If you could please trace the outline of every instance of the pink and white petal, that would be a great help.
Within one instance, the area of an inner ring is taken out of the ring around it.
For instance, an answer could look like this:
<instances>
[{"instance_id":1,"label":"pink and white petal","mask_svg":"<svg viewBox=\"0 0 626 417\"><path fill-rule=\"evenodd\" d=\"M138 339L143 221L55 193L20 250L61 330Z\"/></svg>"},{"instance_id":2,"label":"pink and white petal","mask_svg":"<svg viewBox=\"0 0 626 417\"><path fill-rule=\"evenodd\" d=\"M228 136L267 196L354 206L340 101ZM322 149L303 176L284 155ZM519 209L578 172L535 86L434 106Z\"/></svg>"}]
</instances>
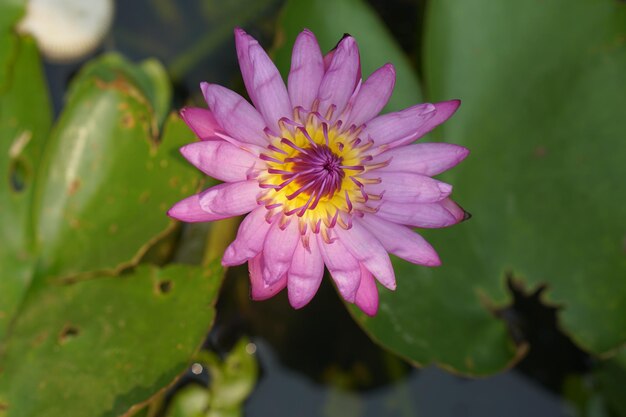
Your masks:
<instances>
[{"instance_id":1,"label":"pink and white petal","mask_svg":"<svg viewBox=\"0 0 626 417\"><path fill-rule=\"evenodd\" d=\"M366 214L358 221L374 235L379 239L385 250L411 263L428 266L438 266L442 264L438 255L431 245L420 235L408 227L385 220L379 216L370 214Z\"/></svg>"},{"instance_id":2,"label":"pink and white petal","mask_svg":"<svg viewBox=\"0 0 626 417\"><path fill-rule=\"evenodd\" d=\"M255 108L242 97L236 93L224 87L214 84L202 83L201 87L206 101L215 118L227 134L231 136L238 141L263 147L267 146L268 142L267 138L264 133L265 125L263 118Z\"/></svg>"},{"instance_id":3,"label":"pink and white petal","mask_svg":"<svg viewBox=\"0 0 626 417\"><path fill-rule=\"evenodd\" d=\"M379 305L379 296L378 291L374 277L361 263L360 268L361 273L360 284L356 295L355 304L366 314L373 317L377 313Z\"/></svg>"},{"instance_id":4,"label":"pink and white petal","mask_svg":"<svg viewBox=\"0 0 626 417\"><path fill-rule=\"evenodd\" d=\"M285 288L287 283L287 275L285 274L273 284L269 285L263 280L262 273L264 266L263 254L259 254L248 262L251 286L251 298L254 300L265 300L271 298Z\"/></svg>"},{"instance_id":5,"label":"pink and white petal","mask_svg":"<svg viewBox=\"0 0 626 417\"><path fill-rule=\"evenodd\" d=\"M335 46L335 47L325 54L323 58L324 69L325 73L329 68L334 56L337 47L339 43Z\"/></svg>"},{"instance_id":6,"label":"pink and white petal","mask_svg":"<svg viewBox=\"0 0 626 417\"><path fill-rule=\"evenodd\" d=\"M226 249L222 259L222 265L229 266L240 265L259 254L262 251L266 236L270 228L271 224L267 222L265 216L267 212L266 208L262 206L257 208L247 215L239 226L236 238Z\"/></svg>"},{"instance_id":7,"label":"pink and white petal","mask_svg":"<svg viewBox=\"0 0 626 417\"><path fill-rule=\"evenodd\" d=\"M294 108L299 106L309 111L313 102L317 95L322 78L324 74L324 63L321 51L318 43L313 33L306 29L300 33L295 42L292 55L291 67L288 79L288 91L291 103Z\"/></svg>"},{"instance_id":8,"label":"pink and white petal","mask_svg":"<svg viewBox=\"0 0 626 417\"><path fill-rule=\"evenodd\" d=\"M276 134L280 134L280 130L278 122L281 118L291 118L293 110L286 87L282 78L278 70L275 65L261 46L257 43L252 43L249 48L249 55L253 68L252 83L251 87L254 91L253 95L247 85L249 92L255 106L263 116L266 126L272 130Z\"/></svg>"},{"instance_id":9,"label":"pink and white petal","mask_svg":"<svg viewBox=\"0 0 626 417\"><path fill-rule=\"evenodd\" d=\"M355 81L360 75L360 61L358 47L354 38L347 36L339 44L333 54L332 60L328 69L324 75L321 82L318 94L318 98L320 102L319 111L324 117L332 104L335 106L334 115L330 120L333 120L342 113L356 86Z\"/></svg>"},{"instance_id":10,"label":"pink and white petal","mask_svg":"<svg viewBox=\"0 0 626 417\"><path fill-rule=\"evenodd\" d=\"M180 110L180 115L188 126L189 126L199 139L206 140L216 138L216 132L223 130L210 110L202 108L192 107L186 107Z\"/></svg>"},{"instance_id":11,"label":"pink and white petal","mask_svg":"<svg viewBox=\"0 0 626 417\"><path fill-rule=\"evenodd\" d=\"M377 156L372 160L372 164L384 162L388 161L388 165L378 169L384 172L405 172L431 176L439 174L455 166L465 159L469 155L469 150L463 146L447 143L419 143L398 147L389 150Z\"/></svg>"},{"instance_id":12,"label":"pink and white petal","mask_svg":"<svg viewBox=\"0 0 626 417\"><path fill-rule=\"evenodd\" d=\"M426 125L427 121L435 116L436 108L433 104L425 103L413 106L397 112L393 112L381 115L367 122L363 131L360 137L373 139L376 146L387 145L408 138L410 143L417 138L421 132L421 127Z\"/></svg>"},{"instance_id":13,"label":"pink and white petal","mask_svg":"<svg viewBox=\"0 0 626 417\"><path fill-rule=\"evenodd\" d=\"M201 194L195 194L180 201L175 204L168 210L167 215L175 219L186 222L205 222L223 219L225 217L210 213L207 212L201 208L199 200Z\"/></svg>"},{"instance_id":14,"label":"pink and white petal","mask_svg":"<svg viewBox=\"0 0 626 417\"><path fill-rule=\"evenodd\" d=\"M267 234L263 249L264 261L263 278L269 286L274 283L287 273L291 265L294 252L297 244L301 236L298 227L298 222L292 219L289 223L281 227L280 221L275 221Z\"/></svg>"},{"instance_id":15,"label":"pink and white petal","mask_svg":"<svg viewBox=\"0 0 626 417\"><path fill-rule=\"evenodd\" d=\"M222 218L232 217L247 213L258 207L257 196L262 190L256 180L250 180L231 183L220 184L210 188L201 193L199 201L201 208L208 213L213 214Z\"/></svg>"},{"instance_id":16,"label":"pink and white petal","mask_svg":"<svg viewBox=\"0 0 626 417\"><path fill-rule=\"evenodd\" d=\"M289 302L293 308L299 309L309 303L316 293L319 288L323 276L324 268L324 263L315 238L308 239L308 249L303 244L300 239L294 252L290 268L287 275L288 277L287 285Z\"/></svg>"},{"instance_id":17,"label":"pink and white petal","mask_svg":"<svg viewBox=\"0 0 626 417\"><path fill-rule=\"evenodd\" d=\"M349 253L366 267L377 279L380 283L391 290L395 290L396 284L394 271L388 255L386 251L378 239L370 232L358 222L353 222L352 226L349 230L345 230L339 227L335 229L338 240L343 244Z\"/></svg>"},{"instance_id":18,"label":"pink and white petal","mask_svg":"<svg viewBox=\"0 0 626 417\"><path fill-rule=\"evenodd\" d=\"M235 36L235 41L238 60L242 77L250 98L254 102L255 98L253 97L254 91L252 88L253 82L254 69L250 58L249 51L250 46L254 44L258 45L258 41L248 34L241 28L235 28L234 32Z\"/></svg>"},{"instance_id":19,"label":"pink and white petal","mask_svg":"<svg viewBox=\"0 0 626 417\"><path fill-rule=\"evenodd\" d=\"M446 183L431 178L427 176L412 173L375 171L364 176L367 177L377 178L382 181L377 184L365 184L365 191L369 194L375 194L382 195L385 200L401 203L430 203L439 201L449 196L452 191L452 186Z\"/></svg>"},{"instance_id":20,"label":"pink and white petal","mask_svg":"<svg viewBox=\"0 0 626 417\"><path fill-rule=\"evenodd\" d=\"M355 303L356 295L360 282L360 271L359 264L356 258L350 254L339 240L336 240L331 243L326 243L322 238L321 234L311 235L316 237L319 249L325 264L342 297L348 302Z\"/></svg>"},{"instance_id":21,"label":"pink and white petal","mask_svg":"<svg viewBox=\"0 0 626 417\"><path fill-rule=\"evenodd\" d=\"M377 116L387 103L393 91L396 75L395 70L392 64L387 64L374 72L361 86L352 104L348 117L345 122L346 126L354 125L359 126Z\"/></svg>"},{"instance_id":22,"label":"pink and white petal","mask_svg":"<svg viewBox=\"0 0 626 417\"><path fill-rule=\"evenodd\" d=\"M398 112L389 113L375 118L368 122L362 134L364 137L371 138L377 146L386 145L391 148L406 145L420 138L442 123L450 117L458 108L460 104L460 100L453 100L432 104L428 103L417 105Z\"/></svg>"},{"instance_id":23,"label":"pink and white petal","mask_svg":"<svg viewBox=\"0 0 626 417\"><path fill-rule=\"evenodd\" d=\"M447 227L458 223L465 218L465 211L450 199L447 198L439 202L420 204L408 204L385 201L378 207L377 215L389 221L396 223L415 227L426 228L438 228Z\"/></svg>"},{"instance_id":24,"label":"pink and white petal","mask_svg":"<svg viewBox=\"0 0 626 417\"><path fill-rule=\"evenodd\" d=\"M221 181L230 182L245 181L255 177L264 164L258 157L245 150L231 144L222 139L208 141L196 142L183 146L180 150L181 154L191 163L206 174Z\"/></svg>"}]
</instances>

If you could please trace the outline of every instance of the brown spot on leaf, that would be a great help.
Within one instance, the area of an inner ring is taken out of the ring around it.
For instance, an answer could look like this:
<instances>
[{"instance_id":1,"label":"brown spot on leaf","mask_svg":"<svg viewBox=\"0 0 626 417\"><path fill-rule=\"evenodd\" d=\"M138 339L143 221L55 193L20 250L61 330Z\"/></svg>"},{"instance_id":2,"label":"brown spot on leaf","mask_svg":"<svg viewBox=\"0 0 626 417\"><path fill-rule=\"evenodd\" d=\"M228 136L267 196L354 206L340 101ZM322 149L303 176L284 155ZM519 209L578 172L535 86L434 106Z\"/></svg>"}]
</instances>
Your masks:
<instances>
[{"instance_id":1,"label":"brown spot on leaf","mask_svg":"<svg viewBox=\"0 0 626 417\"><path fill-rule=\"evenodd\" d=\"M76 229L80 228L81 224L79 219L73 218L69 220L69 225L72 229Z\"/></svg>"},{"instance_id":2,"label":"brown spot on leaf","mask_svg":"<svg viewBox=\"0 0 626 417\"><path fill-rule=\"evenodd\" d=\"M180 182L180 178L178 177L173 177L169 179L169 184L172 188L176 188Z\"/></svg>"},{"instance_id":3,"label":"brown spot on leaf","mask_svg":"<svg viewBox=\"0 0 626 417\"><path fill-rule=\"evenodd\" d=\"M132 129L135 125L135 120L132 114L130 113L125 113L122 117L122 126L127 129Z\"/></svg>"},{"instance_id":4,"label":"brown spot on leaf","mask_svg":"<svg viewBox=\"0 0 626 417\"><path fill-rule=\"evenodd\" d=\"M77 192L81 185L81 183L79 179L74 179L70 184L67 192L69 196L71 196L75 194Z\"/></svg>"},{"instance_id":5,"label":"brown spot on leaf","mask_svg":"<svg viewBox=\"0 0 626 417\"><path fill-rule=\"evenodd\" d=\"M67 323L63 328L59 334L58 340L61 345L65 344L75 338L80 334L80 330L77 326Z\"/></svg>"},{"instance_id":6,"label":"brown spot on leaf","mask_svg":"<svg viewBox=\"0 0 626 417\"><path fill-rule=\"evenodd\" d=\"M116 224L111 224L108 229L108 231L110 234L114 234L118 232L119 226Z\"/></svg>"},{"instance_id":7,"label":"brown spot on leaf","mask_svg":"<svg viewBox=\"0 0 626 417\"><path fill-rule=\"evenodd\" d=\"M8 410L9 406L7 403L0 403L0 411L4 411Z\"/></svg>"},{"instance_id":8,"label":"brown spot on leaf","mask_svg":"<svg viewBox=\"0 0 626 417\"><path fill-rule=\"evenodd\" d=\"M544 158L547 154L547 149L543 146L538 146L534 149L533 154L533 156L538 159L540 158Z\"/></svg>"},{"instance_id":9,"label":"brown spot on leaf","mask_svg":"<svg viewBox=\"0 0 626 417\"><path fill-rule=\"evenodd\" d=\"M32 348L35 348L41 345L48 337L49 333L46 329L36 336L33 340L31 344Z\"/></svg>"},{"instance_id":10,"label":"brown spot on leaf","mask_svg":"<svg viewBox=\"0 0 626 417\"><path fill-rule=\"evenodd\" d=\"M145 191L139 195L139 202L142 203L146 203L149 199L151 194L150 191Z\"/></svg>"}]
</instances>

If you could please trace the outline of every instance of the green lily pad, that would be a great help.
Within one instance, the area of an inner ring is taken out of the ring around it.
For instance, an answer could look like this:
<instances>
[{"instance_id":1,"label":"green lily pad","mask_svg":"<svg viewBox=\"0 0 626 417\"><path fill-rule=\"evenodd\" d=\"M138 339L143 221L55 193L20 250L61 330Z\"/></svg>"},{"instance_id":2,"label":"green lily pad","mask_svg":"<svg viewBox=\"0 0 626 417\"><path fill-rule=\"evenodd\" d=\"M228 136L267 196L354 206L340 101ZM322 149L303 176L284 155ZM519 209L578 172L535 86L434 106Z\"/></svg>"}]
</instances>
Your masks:
<instances>
[{"instance_id":1,"label":"green lily pad","mask_svg":"<svg viewBox=\"0 0 626 417\"><path fill-rule=\"evenodd\" d=\"M41 417L47 416L112 417L126 413L132 405L144 402L184 371L213 321L215 314L213 307L221 281L222 269L215 261L209 268L176 265L160 270L152 266L142 265L132 272L121 276L103 276L70 284L56 283L31 293L13 327L0 372L0 416Z\"/></svg>"},{"instance_id":2,"label":"green lily pad","mask_svg":"<svg viewBox=\"0 0 626 417\"><path fill-rule=\"evenodd\" d=\"M0 264L2 268L0 276L0 340L31 281L34 267L34 254L32 240L31 210L36 172L51 124L51 108L44 78L41 69L39 54L32 39L15 37L15 54L6 62L1 62L2 67L8 69L7 79L2 79L2 88L0 92L0 211ZM0 35L0 39L6 39L7 35Z\"/></svg>"},{"instance_id":3,"label":"green lily pad","mask_svg":"<svg viewBox=\"0 0 626 417\"><path fill-rule=\"evenodd\" d=\"M316 35L323 53L332 50L346 32L355 37L360 48L362 70L364 78L389 61L395 66L397 76L396 87L386 109L397 110L416 104L421 98L421 90L419 81L409 61L393 38L384 24L371 8L363 0L289 0L282 11L279 20L275 56L276 63L285 78L289 71L293 45L297 36L304 28L308 28Z\"/></svg>"},{"instance_id":4,"label":"green lily pad","mask_svg":"<svg viewBox=\"0 0 626 417\"><path fill-rule=\"evenodd\" d=\"M12 30L25 11L25 0L4 0L0 5L0 91L3 92L7 89L11 79L12 68L17 50L16 50L19 39Z\"/></svg>"},{"instance_id":5,"label":"green lily pad","mask_svg":"<svg viewBox=\"0 0 626 417\"><path fill-rule=\"evenodd\" d=\"M0 185L1 230L0 325L0 416L117 416L139 406L183 371L188 361L207 333L214 316L213 306L223 272L216 262L205 268L173 265L161 270L145 264L131 269L148 249L165 238L176 224L165 215L172 203L196 191L200 173L184 161L177 148L196 139L181 119L172 113L161 127L169 105L170 87L163 69L155 61L134 65L117 56L105 56L89 64L72 84L65 109L48 139L50 108L36 48L32 40L18 38L17 53L10 63L11 78L0 92L0 169L5 179Z\"/></svg>"},{"instance_id":6,"label":"green lily pad","mask_svg":"<svg viewBox=\"0 0 626 417\"><path fill-rule=\"evenodd\" d=\"M63 112L48 143L37 182L38 193L35 205L37 238L40 251L40 266L48 276L70 276L85 272L104 270L116 271L139 258L149 246L175 223L164 215L172 203L194 192L198 184L198 171L188 165L178 153L178 147L195 140L194 135L175 114L170 117L160 140L158 138L158 123L151 103L123 72L124 65L118 65L119 59L104 57L99 64L92 64L76 82Z\"/></svg>"},{"instance_id":7,"label":"green lily pad","mask_svg":"<svg viewBox=\"0 0 626 417\"><path fill-rule=\"evenodd\" d=\"M626 341L626 247L626 117L626 6L613 1L494 2L487 0L449 0L431 2L427 19L426 72L431 101L459 98L464 102L458 114L445 123L441 132L446 140L468 146L473 154L444 178L455 186L454 197L475 216L470 221L446 230L436 230L425 233L442 257L444 266L433 270L397 262L398 284L397 293L382 292L380 312L376 318L357 317L369 333L383 345L417 363L437 362L466 374L494 373L516 355L503 324L493 312L510 302L505 289L505 275L511 274L531 287L547 283L546 302L560 306L561 326L581 348L596 354L608 354Z\"/></svg>"}]
</instances>

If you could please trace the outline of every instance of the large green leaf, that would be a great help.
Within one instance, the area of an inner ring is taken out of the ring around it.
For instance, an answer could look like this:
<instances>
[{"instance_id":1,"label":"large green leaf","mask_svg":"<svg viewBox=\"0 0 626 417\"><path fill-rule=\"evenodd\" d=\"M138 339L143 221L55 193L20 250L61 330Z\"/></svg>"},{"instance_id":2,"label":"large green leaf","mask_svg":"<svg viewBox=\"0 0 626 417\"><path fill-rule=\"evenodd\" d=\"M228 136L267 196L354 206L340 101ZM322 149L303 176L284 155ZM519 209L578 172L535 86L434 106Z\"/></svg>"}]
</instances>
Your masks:
<instances>
[{"instance_id":1,"label":"large green leaf","mask_svg":"<svg viewBox=\"0 0 626 417\"><path fill-rule=\"evenodd\" d=\"M397 110L414 105L421 98L421 89L416 75L409 61L392 37L389 31L370 7L361 0L288 0L279 19L276 55L276 63L285 77L288 73L291 60L291 52L296 36L306 27L315 33L323 52L332 50L346 32L355 37L360 47L362 71L365 77L389 61L394 64L397 76L396 88L387 108Z\"/></svg>"},{"instance_id":2,"label":"large green leaf","mask_svg":"<svg viewBox=\"0 0 626 417\"><path fill-rule=\"evenodd\" d=\"M192 193L197 186L198 172L187 164L176 150L181 146L195 140L193 134L177 116L172 115L166 126L161 141L157 136L158 123L151 103L122 71L127 64L117 58L104 57L98 64L92 64L76 82L64 111L49 141L37 182L38 193L35 207L38 241L40 249L40 266L47 275L70 275L97 270L116 270L139 257L151 243L174 223L164 214L173 202Z\"/></svg>"},{"instance_id":3,"label":"large green leaf","mask_svg":"<svg viewBox=\"0 0 626 417\"><path fill-rule=\"evenodd\" d=\"M206 334L214 315L212 308L221 279L221 268L216 264L205 270L195 267L174 266L161 270L143 264L117 278L114 274L134 265L147 250L171 230L174 224L165 214L168 206L196 190L200 173L180 158L178 148L195 137L177 116L172 114L159 131L169 100L169 85L160 66L153 62L135 66L117 56L106 56L89 65L73 83L65 109L45 145L44 139L50 123L50 111L36 51L31 41L20 39L10 88L0 96L0 128L2 132L0 167L5 178L0 185L0 200L3 244L0 248L0 300L0 416L116 416L148 398L179 374Z\"/></svg>"},{"instance_id":4,"label":"large green leaf","mask_svg":"<svg viewBox=\"0 0 626 417\"><path fill-rule=\"evenodd\" d=\"M0 415L8 417L43 417L52 416L93 417L118 416L128 411L130 406L147 400L158 390L168 384L187 367L189 359L199 346L215 315L213 306L221 280L221 267L216 261L207 269L178 265L159 270L155 267L143 265L131 273L120 276L103 277L66 284L59 283L31 292L13 328L0 375Z\"/></svg>"},{"instance_id":5,"label":"large green leaf","mask_svg":"<svg viewBox=\"0 0 626 417\"><path fill-rule=\"evenodd\" d=\"M0 91L4 92L10 83L12 70L19 40L13 29L16 24L25 11L25 0L4 0L0 5Z\"/></svg>"},{"instance_id":6,"label":"large green leaf","mask_svg":"<svg viewBox=\"0 0 626 417\"><path fill-rule=\"evenodd\" d=\"M44 78L40 66L40 59L34 42L30 39L15 38L14 52L7 61L0 62L1 67L8 69L6 78L1 79L0 102L0 243L0 340L5 332L6 328L31 280L34 265L31 232L31 208L35 175L51 122L51 110ZM14 35L0 34L1 40Z\"/></svg>"},{"instance_id":7,"label":"large green leaf","mask_svg":"<svg viewBox=\"0 0 626 417\"><path fill-rule=\"evenodd\" d=\"M444 266L433 270L397 263L399 280L397 293L383 292L379 316L372 319L359 316L366 329L382 344L415 361L444 363L464 373L486 373L503 366L507 360L505 327L487 310L508 303L504 283L507 272L531 286L547 283L547 302L561 306L561 325L581 347L593 353L606 353L626 341L626 258L623 245L626 232L626 126L626 6L611 0L596 1L498 2L487 0L448 0L431 2L427 23L426 66L431 101L461 98L464 106L443 128L445 139L461 143L473 150L469 159L445 178L455 185L455 198L475 216L469 222L447 230L432 231L426 235L441 253Z\"/></svg>"}]
</instances>

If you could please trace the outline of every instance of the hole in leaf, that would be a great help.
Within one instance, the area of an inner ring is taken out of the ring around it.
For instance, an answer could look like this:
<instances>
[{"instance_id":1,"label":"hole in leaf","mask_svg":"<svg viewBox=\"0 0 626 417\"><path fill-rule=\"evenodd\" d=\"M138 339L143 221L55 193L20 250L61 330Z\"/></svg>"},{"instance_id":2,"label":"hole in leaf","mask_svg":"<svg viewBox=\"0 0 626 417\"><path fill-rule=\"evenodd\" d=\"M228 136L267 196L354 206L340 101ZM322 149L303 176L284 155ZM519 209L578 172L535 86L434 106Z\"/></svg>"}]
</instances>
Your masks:
<instances>
[{"instance_id":1,"label":"hole in leaf","mask_svg":"<svg viewBox=\"0 0 626 417\"><path fill-rule=\"evenodd\" d=\"M548 286L539 284L533 291L528 291L521 280L516 279L510 271L507 275L507 286L513 297L512 305L497 312L500 317L506 321L513 339L519 344L526 342L530 345L529 353L518 363L517 369L534 379L538 381L553 392L560 392L565 379L573 373L583 373L589 371L592 365L592 360L590 356L573 343L569 336L563 333L559 325L558 312L562 307L545 303L543 299L543 294Z\"/></svg>"},{"instance_id":2,"label":"hole in leaf","mask_svg":"<svg viewBox=\"0 0 626 417\"><path fill-rule=\"evenodd\" d=\"M9 171L9 180L11 188L16 192L21 192L25 189L28 176L28 171L24 162L20 159L13 159L10 166Z\"/></svg>"},{"instance_id":3,"label":"hole in leaf","mask_svg":"<svg viewBox=\"0 0 626 417\"><path fill-rule=\"evenodd\" d=\"M173 285L171 281L169 280L163 280L158 283L158 287L159 293L164 294L166 294L170 292L172 288Z\"/></svg>"},{"instance_id":4,"label":"hole in leaf","mask_svg":"<svg viewBox=\"0 0 626 417\"><path fill-rule=\"evenodd\" d=\"M62 344L68 343L70 341L75 338L80 334L80 330L78 327L71 324L66 324L61 331L59 335L59 343Z\"/></svg>"}]
</instances>

